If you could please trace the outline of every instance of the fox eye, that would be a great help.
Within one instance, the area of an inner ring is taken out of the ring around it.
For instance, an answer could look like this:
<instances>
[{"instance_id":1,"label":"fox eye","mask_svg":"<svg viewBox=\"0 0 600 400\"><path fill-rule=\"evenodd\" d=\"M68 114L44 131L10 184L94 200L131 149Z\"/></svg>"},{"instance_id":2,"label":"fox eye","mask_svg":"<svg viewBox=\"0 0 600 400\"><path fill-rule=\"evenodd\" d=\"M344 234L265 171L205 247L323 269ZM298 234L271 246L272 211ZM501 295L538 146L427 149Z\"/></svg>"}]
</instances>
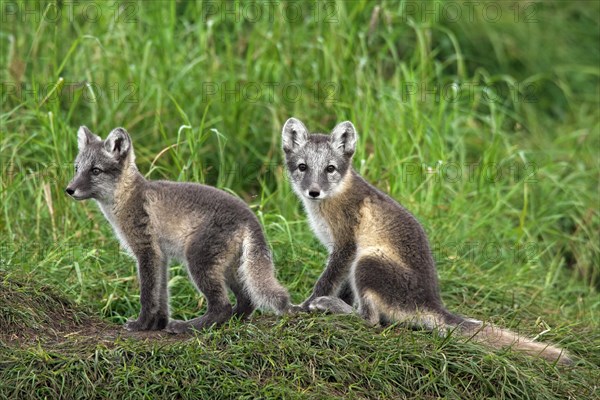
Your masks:
<instances>
[{"instance_id":1,"label":"fox eye","mask_svg":"<svg viewBox=\"0 0 600 400\"><path fill-rule=\"evenodd\" d=\"M303 163L302 163L298 165L298 170L303 171L305 171L307 169L307 165Z\"/></svg>"},{"instance_id":2,"label":"fox eye","mask_svg":"<svg viewBox=\"0 0 600 400\"><path fill-rule=\"evenodd\" d=\"M94 168L91 170L92 174L97 176L98 175L102 172L99 168Z\"/></svg>"},{"instance_id":3,"label":"fox eye","mask_svg":"<svg viewBox=\"0 0 600 400\"><path fill-rule=\"evenodd\" d=\"M326 171L329 173L333 173L336 169L336 167L332 165L330 165L326 167Z\"/></svg>"}]
</instances>

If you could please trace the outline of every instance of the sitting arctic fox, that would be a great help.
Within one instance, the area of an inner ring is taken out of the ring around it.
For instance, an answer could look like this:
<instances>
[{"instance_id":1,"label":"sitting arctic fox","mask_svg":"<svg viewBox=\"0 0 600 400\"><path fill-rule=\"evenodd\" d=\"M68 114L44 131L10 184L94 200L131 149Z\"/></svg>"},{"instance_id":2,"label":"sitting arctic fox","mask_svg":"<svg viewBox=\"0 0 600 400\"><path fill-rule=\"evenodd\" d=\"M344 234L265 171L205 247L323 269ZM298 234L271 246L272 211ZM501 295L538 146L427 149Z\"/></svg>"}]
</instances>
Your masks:
<instances>
[{"instance_id":1,"label":"sitting arctic fox","mask_svg":"<svg viewBox=\"0 0 600 400\"><path fill-rule=\"evenodd\" d=\"M372 325L396 321L406 322L431 329L438 328L454 329L458 333L495 347L510 346L531 355L567 364L572 362L562 349L546 344L532 341L513 332L453 314L444 307L439 291L435 265L426 235L421 225L409 212L390 197L368 183L351 167L357 136L352 122L342 122L335 127L330 135L310 134L304 124L291 117L283 126L282 141L289 178L293 189L304 204L312 229L329 252L328 264L316 283L312 294L300 307L306 310L321 310L336 313L352 313L355 301L360 315Z\"/></svg>"}]
</instances>

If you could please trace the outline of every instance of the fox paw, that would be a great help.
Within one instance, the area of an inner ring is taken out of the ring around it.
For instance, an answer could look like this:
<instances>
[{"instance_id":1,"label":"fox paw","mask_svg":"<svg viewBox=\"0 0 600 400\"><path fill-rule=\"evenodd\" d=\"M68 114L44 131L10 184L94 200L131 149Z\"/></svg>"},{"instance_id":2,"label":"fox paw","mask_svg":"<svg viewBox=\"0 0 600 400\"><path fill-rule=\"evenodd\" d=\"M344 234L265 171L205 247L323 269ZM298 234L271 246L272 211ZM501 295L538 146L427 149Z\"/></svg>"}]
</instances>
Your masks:
<instances>
[{"instance_id":1,"label":"fox paw","mask_svg":"<svg viewBox=\"0 0 600 400\"><path fill-rule=\"evenodd\" d=\"M354 311L353 307L346 303L340 299L341 298L324 296L325 297L319 297L311 301L308 305L309 311L319 311L336 314L350 314Z\"/></svg>"},{"instance_id":2,"label":"fox paw","mask_svg":"<svg viewBox=\"0 0 600 400\"><path fill-rule=\"evenodd\" d=\"M176 334L186 333L191 331L192 330L192 326L191 325L188 321L176 320L169 321L169 322L164 330L169 333Z\"/></svg>"},{"instance_id":3,"label":"fox paw","mask_svg":"<svg viewBox=\"0 0 600 400\"><path fill-rule=\"evenodd\" d=\"M213 325L219 325L231 318L232 314L231 306L222 313L208 313L202 316L187 321L177 320L170 320L164 331L174 334L188 333L194 330L200 331L210 327Z\"/></svg>"},{"instance_id":4,"label":"fox paw","mask_svg":"<svg viewBox=\"0 0 600 400\"><path fill-rule=\"evenodd\" d=\"M127 330L132 332L139 331L143 331L162 330L167 326L168 320L168 316L155 315L157 316L145 317L141 316L136 320L131 319L126 322L123 327Z\"/></svg>"},{"instance_id":5,"label":"fox paw","mask_svg":"<svg viewBox=\"0 0 600 400\"><path fill-rule=\"evenodd\" d=\"M297 305L291 304L288 309L288 313L298 313L305 312L309 311L307 306L306 308L303 304Z\"/></svg>"}]
</instances>

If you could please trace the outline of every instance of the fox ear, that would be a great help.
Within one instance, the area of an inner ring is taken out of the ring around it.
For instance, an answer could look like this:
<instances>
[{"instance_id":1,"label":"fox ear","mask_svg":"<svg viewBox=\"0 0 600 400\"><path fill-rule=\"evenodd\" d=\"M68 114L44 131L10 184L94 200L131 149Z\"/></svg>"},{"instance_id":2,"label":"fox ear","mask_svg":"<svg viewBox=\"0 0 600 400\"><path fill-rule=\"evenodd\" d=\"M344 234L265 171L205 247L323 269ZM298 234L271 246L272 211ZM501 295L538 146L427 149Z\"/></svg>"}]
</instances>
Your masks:
<instances>
[{"instance_id":1,"label":"fox ear","mask_svg":"<svg viewBox=\"0 0 600 400\"><path fill-rule=\"evenodd\" d=\"M330 136L330 141L333 148L337 151L348 156L352 156L355 152L357 136L356 130L353 124L349 121L345 121L337 125L333 130Z\"/></svg>"},{"instance_id":2,"label":"fox ear","mask_svg":"<svg viewBox=\"0 0 600 400\"><path fill-rule=\"evenodd\" d=\"M131 142L128 132L123 128L115 128L108 136L105 141L104 145L104 149L111 155L116 159L120 159L126 156L129 152L131 148Z\"/></svg>"},{"instance_id":3,"label":"fox ear","mask_svg":"<svg viewBox=\"0 0 600 400\"><path fill-rule=\"evenodd\" d=\"M297 119L292 117L287 120L283 127L282 132L282 144L284 152L288 153L301 147L308 141L308 137L309 133L307 128L301 121Z\"/></svg>"},{"instance_id":4,"label":"fox ear","mask_svg":"<svg viewBox=\"0 0 600 400\"><path fill-rule=\"evenodd\" d=\"M85 126L80 126L80 127L78 131L78 147L80 151L90 143L97 141L101 141L101 138L94 134Z\"/></svg>"}]
</instances>

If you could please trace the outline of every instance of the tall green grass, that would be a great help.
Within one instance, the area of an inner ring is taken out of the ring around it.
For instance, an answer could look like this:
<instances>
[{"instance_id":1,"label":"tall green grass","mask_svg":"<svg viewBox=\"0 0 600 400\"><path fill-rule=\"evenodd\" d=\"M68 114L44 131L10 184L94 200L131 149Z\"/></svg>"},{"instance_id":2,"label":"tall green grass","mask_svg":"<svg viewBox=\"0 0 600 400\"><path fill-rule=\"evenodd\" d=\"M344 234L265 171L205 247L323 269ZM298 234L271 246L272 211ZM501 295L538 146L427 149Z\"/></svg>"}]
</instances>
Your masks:
<instances>
[{"instance_id":1,"label":"tall green grass","mask_svg":"<svg viewBox=\"0 0 600 400\"><path fill-rule=\"evenodd\" d=\"M600 361L597 355L600 275L599 158L599 5L594 2L485 2L469 10L459 2L355 1L258 3L261 15L247 3L217 2L124 2L116 9L112 3L92 2L71 6L64 2L2 2L2 79L0 271L51 285L75 302L87 306L107 321L121 323L139 311L135 264L121 252L109 226L92 202L74 202L62 193L72 174L77 127L84 124L103 137L115 126L123 126L132 134L139 168L148 178L203 182L232 191L247 201L262 221L274 252L279 277L297 302L306 297L323 268L326 254L309 230L302 211L285 178L280 149L280 127L289 116L299 117L313 130L327 132L340 120L352 119L360 133L354 166L370 181L393 196L414 213L427 229L438 265L443 297L451 310L504 325L565 346L583 360L580 368L587 371ZM170 286L173 316L190 318L205 306L179 266L172 266ZM428 394L456 396L453 378L482 375L458 359L449 379ZM530 377L545 371L509 354L497 361ZM341 326L341 336L380 337L358 323ZM306 316L308 326L292 327L322 335L327 318ZM536 397L542 381L533 380L511 395ZM324 376L307 385L321 385L325 393L340 395L339 388ZM386 359L389 349L377 338L372 344L374 360ZM282 334L263 325L267 343ZM377 373L386 388L393 380L386 369ZM347 366L327 366L334 378ZM343 351L353 354L361 344L350 343ZM417 342L425 346L431 338L425 333ZM424 386L439 378L424 374ZM235 328L244 338L245 324ZM226 326L216 335L228 336Z\"/></svg>"}]
</instances>

